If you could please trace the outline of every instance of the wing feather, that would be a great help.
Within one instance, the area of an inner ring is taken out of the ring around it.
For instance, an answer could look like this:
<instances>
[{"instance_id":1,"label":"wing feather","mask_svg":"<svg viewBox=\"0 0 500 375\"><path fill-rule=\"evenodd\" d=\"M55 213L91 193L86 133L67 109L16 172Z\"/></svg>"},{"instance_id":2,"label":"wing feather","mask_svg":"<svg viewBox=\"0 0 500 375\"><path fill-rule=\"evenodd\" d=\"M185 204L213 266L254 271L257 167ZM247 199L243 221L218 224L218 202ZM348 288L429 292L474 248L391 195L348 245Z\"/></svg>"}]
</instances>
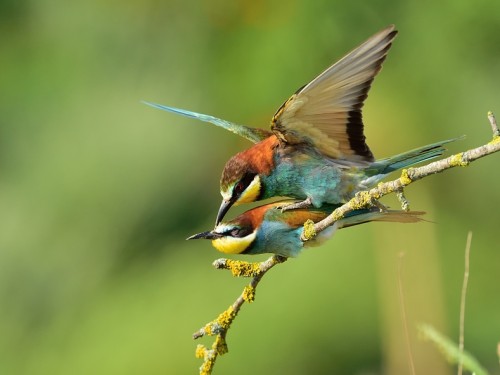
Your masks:
<instances>
[{"instance_id":1,"label":"wing feather","mask_svg":"<svg viewBox=\"0 0 500 375\"><path fill-rule=\"evenodd\" d=\"M271 128L281 141L292 144L307 143L318 149L322 154L335 159L342 159L361 163L374 160L373 155L365 142L361 109L366 98L372 82L374 78L379 71L393 40L397 33L392 25L373 36L323 72L311 82L300 89L278 109L272 120Z\"/></svg>"}]
</instances>

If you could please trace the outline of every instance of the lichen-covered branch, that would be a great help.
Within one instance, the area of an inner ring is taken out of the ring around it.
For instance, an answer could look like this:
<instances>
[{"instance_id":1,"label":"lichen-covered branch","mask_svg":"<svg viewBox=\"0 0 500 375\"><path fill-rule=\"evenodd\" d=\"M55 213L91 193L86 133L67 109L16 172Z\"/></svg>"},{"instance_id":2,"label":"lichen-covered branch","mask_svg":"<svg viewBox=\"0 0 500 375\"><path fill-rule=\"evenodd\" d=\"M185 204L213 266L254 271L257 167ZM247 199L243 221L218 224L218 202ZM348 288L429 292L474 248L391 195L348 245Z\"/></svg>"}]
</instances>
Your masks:
<instances>
[{"instance_id":1,"label":"lichen-covered branch","mask_svg":"<svg viewBox=\"0 0 500 375\"><path fill-rule=\"evenodd\" d=\"M304 223L304 230L302 234L302 241L308 241L351 211L371 206L378 206L382 211L386 208L378 201L381 197L394 192L401 204L403 210L409 211L409 204L404 194L404 188L414 182L435 173L439 173L451 168L459 166L463 167L467 166L472 162L484 156L500 151L500 132L493 114L489 112L488 117L493 133L493 140L484 145L417 168L404 169L398 179L380 184L371 190L358 192L353 199L335 210L325 219L317 223L309 220ZM251 281L232 305L231 305L214 320L210 322L193 334L193 338L197 339L204 336L216 336L215 340L210 349L203 345L197 345L196 356L204 360L200 370L200 374L211 374L212 370L219 355L227 353L228 349L226 341L226 335L232 323L245 302L253 302L256 288L264 275L274 266L287 260L285 257L274 255L265 261L258 263L245 262L226 259L218 259L213 264L216 269L229 269L234 277L252 277ZM468 363L464 362L464 367L469 368L476 368Z\"/></svg>"},{"instance_id":2,"label":"lichen-covered branch","mask_svg":"<svg viewBox=\"0 0 500 375\"><path fill-rule=\"evenodd\" d=\"M213 266L218 269L229 269L234 277L252 277L251 282L246 286L241 294L231 306L223 312L214 320L210 322L193 334L193 338L197 339L206 335L212 336L216 336L215 341L210 349L201 344L197 346L195 355L199 358L203 358L204 362L200 368L200 374L210 374L214 366L218 356L227 353L228 349L226 341L226 335L234 319L245 302L252 303L255 297L255 290L264 275L272 268L276 265L284 262L288 258L275 255L265 261L257 263L252 263L221 258L214 262Z\"/></svg>"},{"instance_id":3,"label":"lichen-covered branch","mask_svg":"<svg viewBox=\"0 0 500 375\"><path fill-rule=\"evenodd\" d=\"M407 186L416 181L433 174L439 173L451 168L459 166L463 167L467 166L472 162L480 158L491 154L500 151L500 133L493 112L488 112L488 118L493 131L493 139L489 143L467 151L456 154L444 159L436 161L420 167L404 169L398 179L382 183L368 191L363 191L359 192L348 202L335 210L327 217L321 221L313 225L307 222L304 226L304 230L301 240L308 241L343 217L349 212L358 209L370 206L377 205L377 201L382 197L393 192L397 194L404 210L409 210L408 202L403 194L403 189Z\"/></svg>"}]
</instances>

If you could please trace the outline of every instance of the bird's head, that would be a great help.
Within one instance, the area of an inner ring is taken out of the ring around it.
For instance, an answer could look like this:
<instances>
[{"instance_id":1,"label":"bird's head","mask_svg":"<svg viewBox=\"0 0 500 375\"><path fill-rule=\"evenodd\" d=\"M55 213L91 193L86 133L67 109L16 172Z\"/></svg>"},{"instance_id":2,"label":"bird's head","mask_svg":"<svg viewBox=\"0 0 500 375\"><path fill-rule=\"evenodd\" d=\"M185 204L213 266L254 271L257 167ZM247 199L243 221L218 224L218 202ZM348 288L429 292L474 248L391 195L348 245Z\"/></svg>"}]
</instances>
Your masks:
<instances>
[{"instance_id":1,"label":"bird's head","mask_svg":"<svg viewBox=\"0 0 500 375\"><path fill-rule=\"evenodd\" d=\"M232 220L218 224L213 230L191 236L187 239L210 239L214 247L221 252L232 254L253 254L272 253L288 257L296 257L304 246L300 238L302 227L306 221L310 219L316 222L326 217L330 211L326 211L311 209L292 210L283 212L281 208L285 205L298 202L295 200L284 200L267 204L250 209Z\"/></svg>"},{"instance_id":2,"label":"bird's head","mask_svg":"<svg viewBox=\"0 0 500 375\"><path fill-rule=\"evenodd\" d=\"M258 228L255 228L250 218L246 217L246 213L227 223L220 223L211 231L203 232L187 238L188 240L195 239L208 239L212 241L212 245L220 252L228 254L241 254L249 251L255 242Z\"/></svg>"},{"instance_id":3,"label":"bird's head","mask_svg":"<svg viewBox=\"0 0 500 375\"><path fill-rule=\"evenodd\" d=\"M253 202L259 200L263 192L263 188L260 175L239 153L228 161L223 171L220 183L220 191L223 199L216 218L216 226L220 223L231 206L240 204Z\"/></svg>"},{"instance_id":4,"label":"bird's head","mask_svg":"<svg viewBox=\"0 0 500 375\"><path fill-rule=\"evenodd\" d=\"M254 253L254 251L262 245L259 241L259 232L263 229L269 210L277 207L278 203L274 202L269 204L257 207L247 211L238 216L233 220L217 224L214 230L193 235L187 239L207 239L212 240L212 245L221 252L231 254Z\"/></svg>"}]
</instances>

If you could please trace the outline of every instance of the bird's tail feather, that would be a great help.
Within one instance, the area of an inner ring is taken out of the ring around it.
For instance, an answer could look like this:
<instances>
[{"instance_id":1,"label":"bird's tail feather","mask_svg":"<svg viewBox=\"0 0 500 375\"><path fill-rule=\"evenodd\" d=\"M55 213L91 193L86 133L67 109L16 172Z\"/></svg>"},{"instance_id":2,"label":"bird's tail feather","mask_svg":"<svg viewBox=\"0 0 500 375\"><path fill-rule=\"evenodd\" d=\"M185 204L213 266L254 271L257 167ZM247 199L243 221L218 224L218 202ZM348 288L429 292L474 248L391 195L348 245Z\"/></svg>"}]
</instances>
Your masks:
<instances>
[{"instance_id":1,"label":"bird's tail feather","mask_svg":"<svg viewBox=\"0 0 500 375\"><path fill-rule=\"evenodd\" d=\"M143 103L152 107L165 111L206 122L208 122L223 128L249 140L254 143L257 143L270 136L273 133L264 129L247 127L247 126L234 123L208 115L169 106L143 101Z\"/></svg>"},{"instance_id":2,"label":"bird's tail feather","mask_svg":"<svg viewBox=\"0 0 500 375\"><path fill-rule=\"evenodd\" d=\"M389 222L414 223L425 220L420 217L426 213L422 211L411 211L407 212L399 210L380 211L378 208L374 207L373 208L356 210L347 214L347 216L335 222L332 226L321 232L311 241L308 241L303 245L308 247L317 246L321 244L333 235L338 229L345 228L369 222L378 221Z\"/></svg>"},{"instance_id":3,"label":"bird's tail feather","mask_svg":"<svg viewBox=\"0 0 500 375\"><path fill-rule=\"evenodd\" d=\"M426 213L423 211L407 211L395 210L381 211L377 208L366 210L359 210L353 211L344 218L338 221L338 225L337 229L344 228L374 221L408 223L414 223L425 220L420 217Z\"/></svg>"},{"instance_id":4,"label":"bird's tail feather","mask_svg":"<svg viewBox=\"0 0 500 375\"><path fill-rule=\"evenodd\" d=\"M385 175L397 170L414 165L421 162L441 156L446 150L443 146L448 143L464 138L463 136L456 138L450 139L438 142L414 149L407 152L383 159L378 160L371 164L367 171L370 171L369 175Z\"/></svg>"}]
</instances>

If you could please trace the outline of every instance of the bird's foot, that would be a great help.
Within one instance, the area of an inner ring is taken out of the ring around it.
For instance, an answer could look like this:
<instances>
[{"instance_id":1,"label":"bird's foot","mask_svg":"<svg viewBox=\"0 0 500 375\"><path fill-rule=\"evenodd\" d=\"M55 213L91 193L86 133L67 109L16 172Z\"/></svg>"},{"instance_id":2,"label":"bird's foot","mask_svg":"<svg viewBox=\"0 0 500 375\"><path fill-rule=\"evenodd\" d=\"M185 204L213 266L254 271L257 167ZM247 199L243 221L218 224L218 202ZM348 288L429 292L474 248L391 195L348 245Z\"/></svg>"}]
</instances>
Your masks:
<instances>
[{"instance_id":1,"label":"bird's foot","mask_svg":"<svg viewBox=\"0 0 500 375\"><path fill-rule=\"evenodd\" d=\"M294 203L286 204L283 205L278 207L282 212L292 210L300 209L304 208L308 208L312 206L312 201L310 197L309 197L303 201Z\"/></svg>"}]
</instances>

